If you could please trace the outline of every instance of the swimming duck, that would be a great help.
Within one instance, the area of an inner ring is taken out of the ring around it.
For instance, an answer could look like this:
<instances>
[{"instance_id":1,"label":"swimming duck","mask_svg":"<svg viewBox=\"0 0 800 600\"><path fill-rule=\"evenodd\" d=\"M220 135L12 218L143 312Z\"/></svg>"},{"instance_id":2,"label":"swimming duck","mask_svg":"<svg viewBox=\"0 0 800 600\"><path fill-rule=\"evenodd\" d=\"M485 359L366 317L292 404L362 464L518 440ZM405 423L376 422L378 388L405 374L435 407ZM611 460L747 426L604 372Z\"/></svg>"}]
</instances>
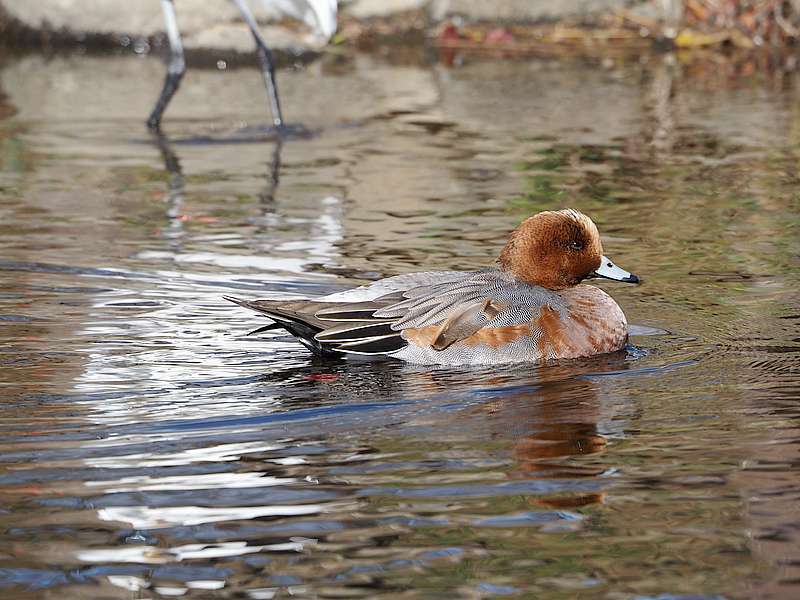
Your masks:
<instances>
[{"instance_id":1,"label":"swimming duck","mask_svg":"<svg viewBox=\"0 0 800 600\"><path fill-rule=\"evenodd\" d=\"M618 304L600 288L580 283L591 276L638 284L639 278L624 270L604 256L597 227L589 217L574 209L541 212L525 220L512 232L497 261L497 266L477 271L445 271L412 273L386 278L361 287L313 299L293 300L244 300L226 296L226 300L268 316L274 322L255 331L284 328L313 352L323 355L381 355L419 364L496 364L582 357L619 350L628 342L627 320Z\"/></svg>"}]
</instances>

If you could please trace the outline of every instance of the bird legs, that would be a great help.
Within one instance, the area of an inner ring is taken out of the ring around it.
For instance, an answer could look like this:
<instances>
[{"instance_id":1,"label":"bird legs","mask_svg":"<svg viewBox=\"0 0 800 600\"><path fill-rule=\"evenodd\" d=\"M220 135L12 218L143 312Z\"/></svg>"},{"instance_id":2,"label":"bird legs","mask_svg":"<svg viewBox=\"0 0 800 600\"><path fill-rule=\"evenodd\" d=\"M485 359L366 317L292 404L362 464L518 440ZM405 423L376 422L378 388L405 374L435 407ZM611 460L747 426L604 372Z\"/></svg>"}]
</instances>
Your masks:
<instances>
[{"instance_id":1,"label":"bird legs","mask_svg":"<svg viewBox=\"0 0 800 600\"><path fill-rule=\"evenodd\" d=\"M177 23L173 0L161 0L165 21L165 27L169 43L170 51L167 73L161 93L152 112L147 121L148 127L152 130L159 130L162 115L172 97L175 93L186 70L186 66L180 34Z\"/></svg>"},{"instance_id":2,"label":"bird legs","mask_svg":"<svg viewBox=\"0 0 800 600\"><path fill-rule=\"evenodd\" d=\"M151 114L147 121L148 127L153 130L159 130L163 113L179 86L186 69L183 49L174 6L174 0L161 0L170 51L167 74L161 93ZM246 0L232 0L239 10L256 43L258 56L265 82L269 99L272 116L273 125L279 129L283 127L283 120L275 77L273 56L260 33L255 19L247 4Z\"/></svg>"},{"instance_id":3,"label":"bird legs","mask_svg":"<svg viewBox=\"0 0 800 600\"><path fill-rule=\"evenodd\" d=\"M246 0L231 0L235 3L252 34L257 47L257 52L265 82L269 99L273 122L273 125L277 128L282 128L283 124L283 120L275 77L274 68L273 56L260 33L255 19L250 10Z\"/></svg>"}]
</instances>

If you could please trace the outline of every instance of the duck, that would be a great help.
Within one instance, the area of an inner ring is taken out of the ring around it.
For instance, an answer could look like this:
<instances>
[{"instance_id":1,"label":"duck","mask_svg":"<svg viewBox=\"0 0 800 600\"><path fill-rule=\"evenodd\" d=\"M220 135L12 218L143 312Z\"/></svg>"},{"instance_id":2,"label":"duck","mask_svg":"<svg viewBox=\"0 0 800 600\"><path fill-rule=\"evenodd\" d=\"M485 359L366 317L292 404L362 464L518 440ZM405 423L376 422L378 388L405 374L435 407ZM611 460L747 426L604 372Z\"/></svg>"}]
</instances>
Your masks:
<instances>
[{"instance_id":1,"label":"duck","mask_svg":"<svg viewBox=\"0 0 800 600\"><path fill-rule=\"evenodd\" d=\"M509 236L494 266L475 271L429 271L395 275L366 285L320 297L294 300L259 299L253 301L225 295L224 299L268 317L273 322L250 333L279 329L287 331L314 353L323 356L349 357L355 355L392 358L410 363L434 365L482 365L520 363L579 358L622 350L628 342L628 324L623 311L611 296L597 286L581 283L589 278L604 278L638 285L640 278L617 266L605 256L597 226L586 214L570 208L538 213L525 219Z\"/></svg>"}]
</instances>

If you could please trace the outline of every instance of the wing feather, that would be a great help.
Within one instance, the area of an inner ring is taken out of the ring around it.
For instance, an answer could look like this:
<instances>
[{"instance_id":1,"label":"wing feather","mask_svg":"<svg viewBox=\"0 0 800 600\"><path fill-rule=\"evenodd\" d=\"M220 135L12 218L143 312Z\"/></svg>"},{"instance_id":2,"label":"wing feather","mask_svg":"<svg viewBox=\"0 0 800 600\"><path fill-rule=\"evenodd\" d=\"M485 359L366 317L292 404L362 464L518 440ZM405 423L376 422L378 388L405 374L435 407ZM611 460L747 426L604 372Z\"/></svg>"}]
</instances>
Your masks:
<instances>
[{"instance_id":1,"label":"wing feather","mask_svg":"<svg viewBox=\"0 0 800 600\"><path fill-rule=\"evenodd\" d=\"M327 328L315 335L315 339L323 343L330 343L353 342L377 336L396 335L397 332L393 331L391 327L391 322L387 321L365 321L367 322L349 323L333 327Z\"/></svg>"},{"instance_id":2,"label":"wing feather","mask_svg":"<svg viewBox=\"0 0 800 600\"><path fill-rule=\"evenodd\" d=\"M347 353L367 355L382 355L397 351L407 346L408 342L398 333L391 335L368 338L361 341L344 343L338 346L337 350L341 352Z\"/></svg>"},{"instance_id":3,"label":"wing feather","mask_svg":"<svg viewBox=\"0 0 800 600\"><path fill-rule=\"evenodd\" d=\"M507 307L488 298L477 302L462 304L454 309L439 329L430 346L435 350L440 351L445 349L454 343L469 337L481 329Z\"/></svg>"},{"instance_id":4,"label":"wing feather","mask_svg":"<svg viewBox=\"0 0 800 600\"><path fill-rule=\"evenodd\" d=\"M540 287L527 285L496 269L477 272L435 272L397 276L363 287L313 300L282 301L268 300L249 301L229 298L232 302L264 314L275 321L278 326L299 337L306 346L321 354L390 354L408 345L401 332L406 329L439 326L430 344L434 350L443 350L487 327L503 327L531 322L541 306L548 305L560 311L564 301L555 293Z\"/></svg>"}]
</instances>

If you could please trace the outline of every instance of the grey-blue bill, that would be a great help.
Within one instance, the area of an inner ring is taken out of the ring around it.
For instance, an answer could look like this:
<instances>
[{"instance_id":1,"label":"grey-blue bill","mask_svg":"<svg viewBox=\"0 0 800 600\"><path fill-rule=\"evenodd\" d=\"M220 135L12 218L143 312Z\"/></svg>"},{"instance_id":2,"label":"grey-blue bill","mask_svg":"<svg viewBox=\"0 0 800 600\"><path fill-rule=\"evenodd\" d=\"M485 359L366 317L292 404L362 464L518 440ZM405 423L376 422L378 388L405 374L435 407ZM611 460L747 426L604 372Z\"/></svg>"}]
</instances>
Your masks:
<instances>
[{"instance_id":1,"label":"grey-blue bill","mask_svg":"<svg viewBox=\"0 0 800 600\"><path fill-rule=\"evenodd\" d=\"M593 272L595 276L628 283L640 283L641 281L639 277L617 266L609 259L605 256L601 256L601 266Z\"/></svg>"}]
</instances>

